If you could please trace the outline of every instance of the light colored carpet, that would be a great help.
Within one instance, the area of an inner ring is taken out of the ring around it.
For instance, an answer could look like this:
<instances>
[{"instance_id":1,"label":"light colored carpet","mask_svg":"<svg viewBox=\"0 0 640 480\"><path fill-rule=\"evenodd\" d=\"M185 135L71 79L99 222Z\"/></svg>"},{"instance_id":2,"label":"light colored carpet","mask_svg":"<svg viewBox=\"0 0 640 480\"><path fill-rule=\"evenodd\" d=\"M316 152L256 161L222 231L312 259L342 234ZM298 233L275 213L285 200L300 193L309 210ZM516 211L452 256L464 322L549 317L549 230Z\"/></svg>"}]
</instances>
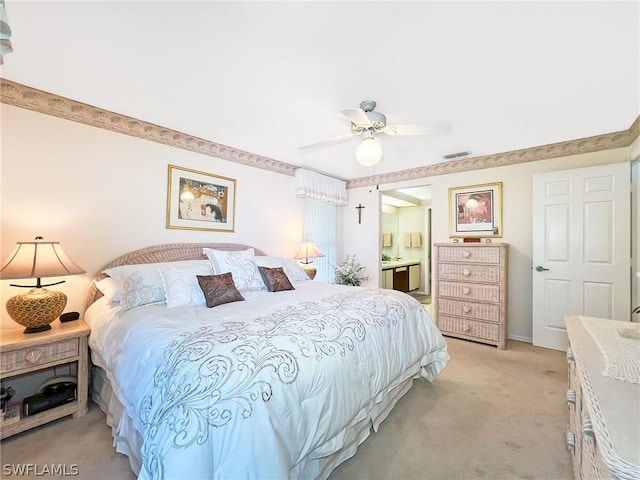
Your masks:
<instances>
[{"instance_id":1,"label":"light colored carpet","mask_svg":"<svg viewBox=\"0 0 640 480\"><path fill-rule=\"evenodd\" d=\"M566 362L564 353L535 347L525 343L509 341L507 350L501 351L491 346L447 338L452 360L433 384L418 379L377 431L360 446L357 454L332 472L331 480L380 479L428 479L433 480L512 479L569 480L572 476L570 457L565 446L567 415L564 401L566 389ZM2 478L12 478L5 469L7 465L34 464L40 467L53 464L77 465L80 479L130 480L135 478L125 456L114 453L110 429L105 425L103 413L92 402L89 415L76 419L69 417L4 440L0 444ZM18 478L43 478L33 475Z\"/></svg>"},{"instance_id":2,"label":"light colored carpet","mask_svg":"<svg viewBox=\"0 0 640 480\"><path fill-rule=\"evenodd\" d=\"M410 293L410 295L421 303L424 304L431 304L431 296L429 295L414 293Z\"/></svg>"}]
</instances>

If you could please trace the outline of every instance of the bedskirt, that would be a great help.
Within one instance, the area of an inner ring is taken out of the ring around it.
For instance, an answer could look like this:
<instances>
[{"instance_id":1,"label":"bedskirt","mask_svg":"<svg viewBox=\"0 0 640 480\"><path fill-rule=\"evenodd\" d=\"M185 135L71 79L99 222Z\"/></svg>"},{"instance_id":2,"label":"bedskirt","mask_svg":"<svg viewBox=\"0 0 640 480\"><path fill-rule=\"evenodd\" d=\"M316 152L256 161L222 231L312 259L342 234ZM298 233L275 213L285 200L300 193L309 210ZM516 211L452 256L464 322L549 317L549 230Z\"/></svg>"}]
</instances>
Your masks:
<instances>
[{"instance_id":1,"label":"bedskirt","mask_svg":"<svg viewBox=\"0 0 640 480\"><path fill-rule=\"evenodd\" d=\"M410 389L415 379L422 377L419 364L415 364L402 375L388 390L385 395L381 394L369 411L361 411L352 425L333 439L336 444L342 444L334 453L307 463L305 470L299 472L298 478L326 479L336 467L357 453L358 446L366 440L372 432L376 432L381 424L387 417L395 405ZM133 420L125 414L125 408L114 393L105 371L95 364L92 368L91 383L91 399L96 403L106 416L106 423L112 429L113 445L116 451L127 456L133 472L138 476L142 463L140 453L142 449L142 438L133 426Z\"/></svg>"}]
</instances>

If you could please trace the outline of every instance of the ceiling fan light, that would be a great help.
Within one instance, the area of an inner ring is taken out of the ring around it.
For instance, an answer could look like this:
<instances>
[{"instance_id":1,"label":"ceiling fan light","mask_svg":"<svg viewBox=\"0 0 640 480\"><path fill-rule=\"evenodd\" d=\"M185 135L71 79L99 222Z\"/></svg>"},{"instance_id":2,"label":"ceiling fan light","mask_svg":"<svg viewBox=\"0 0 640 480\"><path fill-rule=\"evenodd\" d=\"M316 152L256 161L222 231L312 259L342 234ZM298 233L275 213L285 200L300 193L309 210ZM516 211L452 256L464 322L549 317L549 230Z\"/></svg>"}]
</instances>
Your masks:
<instances>
[{"instance_id":1,"label":"ceiling fan light","mask_svg":"<svg viewBox=\"0 0 640 480\"><path fill-rule=\"evenodd\" d=\"M362 165L368 167L372 166L378 163L382 155L381 147L379 139L374 137L364 138L356 150L356 160Z\"/></svg>"}]
</instances>

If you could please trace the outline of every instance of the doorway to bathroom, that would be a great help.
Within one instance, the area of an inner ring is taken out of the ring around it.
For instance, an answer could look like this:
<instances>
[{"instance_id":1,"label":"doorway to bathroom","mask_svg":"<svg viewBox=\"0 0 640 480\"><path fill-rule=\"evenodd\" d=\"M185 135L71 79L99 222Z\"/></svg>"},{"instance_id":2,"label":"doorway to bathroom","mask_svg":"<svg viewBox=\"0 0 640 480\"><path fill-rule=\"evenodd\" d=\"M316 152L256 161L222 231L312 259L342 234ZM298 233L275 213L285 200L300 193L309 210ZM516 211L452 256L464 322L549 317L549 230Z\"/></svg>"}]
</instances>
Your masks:
<instances>
[{"instance_id":1,"label":"doorway to bathroom","mask_svg":"<svg viewBox=\"0 0 640 480\"><path fill-rule=\"evenodd\" d=\"M431 185L419 186L380 191L381 213L380 251L381 287L405 291L423 304L431 305Z\"/></svg>"}]
</instances>

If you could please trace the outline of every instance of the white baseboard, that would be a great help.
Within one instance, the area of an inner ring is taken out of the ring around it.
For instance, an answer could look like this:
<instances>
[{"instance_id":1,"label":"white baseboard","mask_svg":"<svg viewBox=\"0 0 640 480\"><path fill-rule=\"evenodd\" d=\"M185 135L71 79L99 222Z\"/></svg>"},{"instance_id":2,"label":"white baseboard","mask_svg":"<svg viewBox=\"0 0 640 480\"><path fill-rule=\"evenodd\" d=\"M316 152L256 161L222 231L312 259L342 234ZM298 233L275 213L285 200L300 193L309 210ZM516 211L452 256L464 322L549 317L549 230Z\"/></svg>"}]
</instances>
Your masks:
<instances>
[{"instance_id":1,"label":"white baseboard","mask_svg":"<svg viewBox=\"0 0 640 480\"><path fill-rule=\"evenodd\" d=\"M532 338L530 337L526 337L518 335L510 334L508 334L508 339L519 341L532 344Z\"/></svg>"}]
</instances>

